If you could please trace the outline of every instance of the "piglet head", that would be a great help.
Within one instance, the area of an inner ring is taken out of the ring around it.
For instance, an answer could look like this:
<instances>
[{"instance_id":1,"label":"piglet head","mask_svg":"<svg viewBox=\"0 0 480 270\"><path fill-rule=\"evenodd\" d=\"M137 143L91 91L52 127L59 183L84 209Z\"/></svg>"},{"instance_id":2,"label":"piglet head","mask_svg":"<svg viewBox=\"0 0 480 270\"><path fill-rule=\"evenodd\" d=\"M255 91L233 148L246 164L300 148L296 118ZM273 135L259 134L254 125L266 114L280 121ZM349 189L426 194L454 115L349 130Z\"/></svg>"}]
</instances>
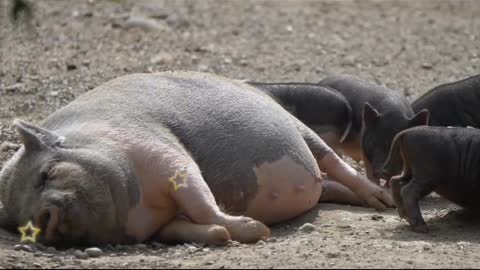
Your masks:
<instances>
[{"instance_id":1,"label":"piglet head","mask_svg":"<svg viewBox=\"0 0 480 270\"><path fill-rule=\"evenodd\" d=\"M362 152L366 170L367 177L378 184L383 173L383 166L388 156L392 142L396 134L403 130L416 126L428 124L428 117L429 113L426 109L418 113L411 118L407 117L402 113L397 111L393 111L381 114L369 103L365 103L363 110L363 124L361 138ZM398 161L391 170L400 173L402 164Z\"/></svg>"}]
</instances>

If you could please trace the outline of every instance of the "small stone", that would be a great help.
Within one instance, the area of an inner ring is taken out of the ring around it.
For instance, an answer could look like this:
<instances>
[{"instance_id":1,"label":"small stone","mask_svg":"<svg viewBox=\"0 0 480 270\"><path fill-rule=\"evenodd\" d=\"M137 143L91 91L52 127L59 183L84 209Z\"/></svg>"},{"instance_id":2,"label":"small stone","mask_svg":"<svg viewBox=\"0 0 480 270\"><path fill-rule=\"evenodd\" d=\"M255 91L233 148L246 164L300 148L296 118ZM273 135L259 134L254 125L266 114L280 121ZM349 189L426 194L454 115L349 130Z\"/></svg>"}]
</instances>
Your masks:
<instances>
[{"instance_id":1,"label":"small stone","mask_svg":"<svg viewBox=\"0 0 480 270\"><path fill-rule=\"evenodd\" d=\"M148 31L155 30L161 30L165 29L165 27L157 22L156 20L147 18L139 17L130 17L125 23L125 27L128 28L140 28Z\"/></svg>"},{"instance_id":2,"label":"small stone","mask_svg":"<svg viewBox=\"0 0 480 270\"><path fill-rule=\"evenodd\" d=\"M207 72L209 69L209 67L205 65L199 65L198 67L198 71L203 72Z\"/></svg>"},{"instance_id":3,"label":"small stone","mask_svg":"<svg viewBox=\"0 0 480 270\"><path fill-rule=\"evenodd\" d=\"M150 59L150 61L152 64L159 65L171 65L173 64L175 60L173 56L171 54L165 53L159 53Z\"/></svg>"},{"instance_id":4,"label":"small stone","mask_svg":"<svg viewBox=\"0 0 480 270\"><path fill-rule=\"evenodd\" d=\"M257 242L257 245L262 246L267 244L262 240L261 240Z\"/></svg>"},{"instance_id":5,"label":"small stone","mask_svg":"<svg viewBox=\"0 0 480 270\"><path fill-rule=\"evenodd\" d=\"M84 252L83 252L80 250L75 250L73 253L74 257L78 259L83 260L89 259L89 255Z\"/></svg>"},{"instance_id":6,"label":"small stone","mask_svg":"<svg viewBox=\"0 0 480 270\"><path fill-rule=\"evenodd\" d=\"M224 63L226 64L230 64L234 61L232 59L227 57L227 58L224 59Z\"/></svg>"},{"instance_id":7,"label":"small stone","mask_svg":"<svg viewBox=\"0 0 480 270\"><path fill-rule=\"evenodd\" d=\"M288 25L285 27L286 31L291 32L293 32L293 27L290 25Z\"/></svg>"},{"instance_id":8,"label":"small stone","mask_svg":"<svg viewBox=\"0 0 480 270\"><path fill-rule=\"evenodd\" d=\"M94 247L92 248L87 248L85 251L86 254L90 257L95 258L99 257L103 255L103 251L101 249Z\"/></svg>"},{"instance_id":9,"label":"small stone","mask_svg":"<svg viewBox=\"0 0 480 270\"><path fill-rule=\"evenodd\" d=\"M141 249L143 250L148 248L147 245L143 244L138 244L134 246L136 247L134 248Z\"/></svg>"},{"instance_id":10,"label":"small stone","mask_svg":"<svg viewBox=\"0 0 480 270\"><path fill-rule=\"evenodd\" d=\"M31 246L27 245L22 245L21 249L26 252L33 252L33 250Z\"/></svg>"},{"instance_id":11,"label":"small stone","mask_svg":"<svg viewBox=\"0 0 480 270\"><path fill-rule=\"evenodd\" d=\"M16 251L18 251L22 250L22 245L16 244L18 245L15 245L13 249Z\"/></svg>"},{"instance_id":12,"label":"small stone","mask_svg":"<svg viewBox=\"0 0 480 270\"><path fill-rule=\"evenodd\" d=\"M373 215L371 218L372 220L377 221L383 220L383 216L377 215Z\"/></svg>"},{"instance_id":13,"label":"small stone","mask_svg":"<svg viewBox=\"0 0 480 270\"><path fill-rule=\"evenodd\" d=\"M161 243L155 242L153 243L152 244L155 249L161 249L165 247L165 245Z\"/></svg>"},{"instance_id":14,"label":"small stone","mask_svg":"<svg viewBox=\"0 0 480 270\"><path fill-rule=\"evenodd\" d=\"M66 65L67 71L71 71L77 69L77 66L75 64L71 63L67 63Z\"/></svg>"},{"instance_id":15,"label":"small stone","mask_svg":"<svg viewBox=\"0 0 480 270\"><path fill-rule=\"evenodd\" d=\"M274 238L272 237L268 239L267 242L274 243L278 242L277 238Z\"/></svg>"},{"instance_id":16,"label":"small stone","mask_svg":"<svg viewBox=\"0 0 480 270\"><path fill-rule=\"evenodd\" d=\"M306 223L300 227L299 230L306 233L310 233L316 230L316 227L312 224L310 223Z\"/></svg>"},{"instance_id":17,"label":"small stone","mask_svg":"<svg viewBox=\"0 0 480 270\"><path fill-rule=\"evenodd\" d=\"M433 67L433 65L429 63L424 63L421 65L422 69L429 70L431 70Z\"/></svg>"},{"instance_id":18,"label":"small stone","mask_svg":"<svg viewBox=\"0 0 480 270\"><path fill-rule=\"evenodd\" d=\"M207 253L212 251L208 248L203 248L202 251Z\"/></svg>"},{"instance_id":19,"label":"small stone","mask_svg":"<svg viewBox=\"0 0 480 270\"><path fill-rule=\"evenodd\" d=\"M3 142L0 146L0 151L5 152L12 150L18 150L20 147L20 145L13 143L5 141L6 142Z\"/></svg>"},{"instance_id":20,"label":"small stone","mask_svg":"<svg viewBox=\"0 0 480 270\"><path fill-rule=\"evenodd\" d=\"M24 85L21 83L18 83L8 86L5 87L5 91L8 93L11 93L19 91L19 92L23 92L24 90Z\"/></svg>"},{"instance_id":21,"label":"small stone","mask_svg":"<svg viewBox=\"0 0 480 270\"><path fill-rule=\"evenodd\" d=\"M208 261L207 260L206 265L213 265L214 263L214 261Z\"/></svg>"},{"instance_id":22,"label":"small stone","mask_svg":"<svg viewBox=\"0 0 480 270\"><path fill-rule=\"evenodd\" d=\"M55 247L48 247L47 250L47 252L51 253L55 253L57 251Z\"/></svg>"},{"instance_id":23,"label":"small stone","mask_svg":"<svg viewBox=\"0 0 480 270\"><path fill-rule=\"evenodd\" d=\"M57 97L59 94L59 92L57 91L51 91L50 90L49 95L53 97Z\"/></svg>"},{"instance_id":24,"label":"small stone","mask_svg":"<svg viewBox=\"0 0 480 270\"><path fill-rule=\"evenodd\" d=\"M193 246L190 246L187 248L188 252L193 253L197 252L198 249L197 248Z\"/></svg>"},{"instance_id":25,"label":"small stone","mask_svg":"<svg viewBox=\"0 0 480 270\"><path fill-rule=\"evenodd\" d=\"M38 263L34 263L33 266L38 268L42 268L42 265Z\"/></svg>"}]
</instances>

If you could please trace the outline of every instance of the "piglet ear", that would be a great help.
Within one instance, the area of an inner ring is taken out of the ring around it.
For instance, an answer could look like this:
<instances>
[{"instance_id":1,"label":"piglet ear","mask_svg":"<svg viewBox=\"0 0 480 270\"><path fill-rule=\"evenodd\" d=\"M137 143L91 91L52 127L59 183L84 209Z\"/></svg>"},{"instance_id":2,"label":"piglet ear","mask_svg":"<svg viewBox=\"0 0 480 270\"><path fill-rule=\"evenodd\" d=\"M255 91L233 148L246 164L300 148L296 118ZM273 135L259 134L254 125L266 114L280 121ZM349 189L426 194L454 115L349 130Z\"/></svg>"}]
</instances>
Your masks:
<instances>
[{"instance_id":1,"label":"piglet ear","mask_svg":"<svg viewBox=\"0 0 480 270\"><path fill-rule=\"evenodd\" d=\"M379 112L371 105L367 102L364 104L363 113L363 122L365 127L371 127L375 125L377 121L380 117L381 116Z\"/></svg>"},{"instance_id":2,"label":"piglet ear","mask_svg":"<svg viewBox=\"0 0 480 270\"><path fill-rule=\"evenodd\" d=\"M426 125L428 125L429 119L429 111L426 109L423 110L419 112L409 120L409 123L410 127Z\"/></svg>"},{"instance_id":3,"label":"piglet ear","mask_svg":"<svg viewBox=\"0 0 480 270\"><path fill-rule=\"evenodd\" d=\"M63 140L63 138L45 129L41 128L20 120L16 119L13 124L16 128L19 133L21 141L24 144L27 151L39 151L44 150L58 146Z\"/></svg>"}]
</instances>

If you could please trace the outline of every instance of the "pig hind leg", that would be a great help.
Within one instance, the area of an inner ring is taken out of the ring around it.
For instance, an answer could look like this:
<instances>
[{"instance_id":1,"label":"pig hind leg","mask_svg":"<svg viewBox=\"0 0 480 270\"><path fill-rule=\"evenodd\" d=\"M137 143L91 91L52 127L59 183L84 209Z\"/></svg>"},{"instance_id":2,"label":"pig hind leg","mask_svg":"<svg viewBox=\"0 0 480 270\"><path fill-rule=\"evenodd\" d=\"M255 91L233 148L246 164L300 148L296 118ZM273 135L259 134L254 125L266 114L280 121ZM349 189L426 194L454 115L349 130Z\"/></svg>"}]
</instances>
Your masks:
<instances>
[{"instance_id":1,"label":"pig hind leg","mask_svg":"<svg viewBox=\"0 0 480 270\"><path fill-rule=\"evenodd\" d=\"M428 232L428 228L423 218L418 204L420 200L426 196L434 190L429 185L422 185L424 184L419 182L414 176L411 181L402 188L400 192L401 199L403 203L405 217L409 223L412 227L413 231L417 232L424 233Z\"/></svg>"}]
</instances>

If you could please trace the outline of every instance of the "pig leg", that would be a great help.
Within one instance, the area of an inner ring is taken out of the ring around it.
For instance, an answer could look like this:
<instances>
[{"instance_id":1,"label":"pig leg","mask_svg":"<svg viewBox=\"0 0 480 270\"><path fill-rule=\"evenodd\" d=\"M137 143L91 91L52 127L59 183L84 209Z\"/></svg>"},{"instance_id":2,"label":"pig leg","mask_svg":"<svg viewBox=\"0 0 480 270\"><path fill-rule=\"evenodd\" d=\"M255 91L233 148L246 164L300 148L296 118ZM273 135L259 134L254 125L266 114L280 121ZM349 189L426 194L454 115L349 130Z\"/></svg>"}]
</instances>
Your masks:
<instances>
[{"instance_id":1,"label":"pig leg","mask_svg":"<svg viewBox=\"0 0 480 270\"><path fill-rule=\"evenodd\" d=\"M353 192L348 188L340 183L330 179L324 178L322 194L320 198L319 202L328 202L344 204L353 205L362 205L363 201Z\"/></svg>"},{"instance_id":2,"label":"pig leg","mask_svg":"<svg viewBox=\"0 0 480 270\"><path fill-rule=\"evenodd\" d=\"M156 237L159 241L167 243L183 243L187 242L202 243L209 245L226 245L231 239L230 235L226 228L218 225L200 225L179 217L175 219L160 230Z\"/></svg>"},{"instance_id":3,"label":"pig leg","mask_svg":"<svg viewBox=\"0 0 480 270\"><path fill-rule=\"evenodd\" d=\"M328 147L325 143L319 136L297 119L295 119L297 128L300 132L310 150L315 158L320 169L342 185L346 187L350 190L365 204L378 210L384 210L388 207L393 205L394 203L390 195L382 188L372 183L360 175L360 173L355 170L346 163ZM341 202L352 199L351 193L346 197L347 193L343 192L332 192L331 195L336 194L339 198L331 198L332 201L337 200ZM346 190L344 188L340 189L340 185L336 185L337 189L333 186L336 191Z\"/></svg>"},{"instance_id":4,"label":"pig leg","mask_svg":"<svg viewBox=\"0 0 480 270\"><path fill-rule=\"evenodd\" d=\"M393 177L390 182L392 190L392 196L398 211L400 217L402 218L406 218L405 208L402 201L402 198L400 194L401 189L409 182L402 177L404 176L396 176L398 177Z\"/></svg>"},{"instance_id":5,"label":"pig leg","mask_svg":"<svg viewBox=\"0 0 480 270\"><path fill-rule=\"evenodd\" d=\"M410 182L403 187L400 192L401 199L403 203L405 211L405 215L407 220L412 227L413 231L423 233L428 233L428 228L423 218L418 204L419 200L423 198L434 190L427 185L422 185L413 177Z\"/></svg>"},{"instance_id":6,"label":"pig leg","mask_svg":"<svg viewBox=\"0 0 480 270\"><path fill-rule=\"evenodd\" d=\"M180 183L186 183L182 187L172 183L170 190L170 194L181 210L185 211L186 215L194 222L198 224L205 225L215 224L225 227L229 232L232 239L241 242L255 242L270 237L270 230L262 223L246 217L239 217L227 215L220 210L210 189L204 180L198 167L193 161L189 160L185 168L179 168L175 171L183 171L178 174L185 178L181 179Z\"/></svg>"}]
</instances>

